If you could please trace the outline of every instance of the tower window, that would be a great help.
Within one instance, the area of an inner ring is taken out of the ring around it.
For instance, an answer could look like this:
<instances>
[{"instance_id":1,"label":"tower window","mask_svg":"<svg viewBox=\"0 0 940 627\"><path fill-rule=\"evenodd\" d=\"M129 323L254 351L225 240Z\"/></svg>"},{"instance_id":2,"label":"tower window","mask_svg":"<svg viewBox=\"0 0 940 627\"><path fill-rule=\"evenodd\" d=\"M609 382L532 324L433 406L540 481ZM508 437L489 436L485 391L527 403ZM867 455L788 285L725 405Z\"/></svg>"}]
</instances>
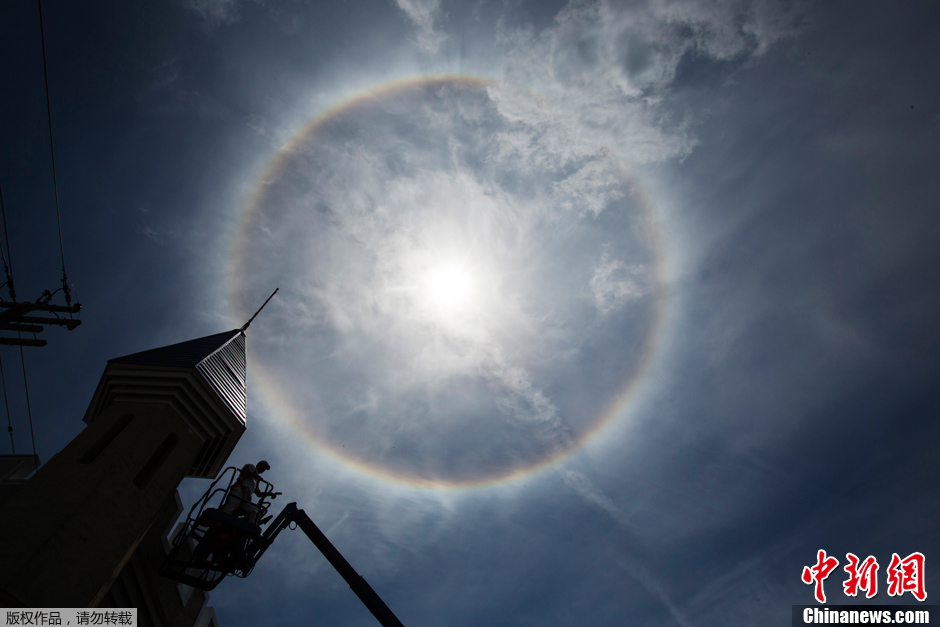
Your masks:
<instances>
[{"instance_id":1,"label":"tower window","mask_svg":"<svg viewBox=\"0 0 940 627\"><path fill-rule=\"evenodd\" d=\"M179 437L175 434L169 434L163 441L133 480L135 485L139 488L143 489L149 482L153 476L179 442Z\"/></svg>"},{"instance_id":2,"label":"tower window","mask_svg":"<svg viewBox=\"0 0 940 627\"><path fill-rule=\"evenodd\" d=\"M88 464L92 462L127 426L133 417L133 414L125 414L119 418L107 430L79 459L79 463Z\"/></svg>"}]
</instances>

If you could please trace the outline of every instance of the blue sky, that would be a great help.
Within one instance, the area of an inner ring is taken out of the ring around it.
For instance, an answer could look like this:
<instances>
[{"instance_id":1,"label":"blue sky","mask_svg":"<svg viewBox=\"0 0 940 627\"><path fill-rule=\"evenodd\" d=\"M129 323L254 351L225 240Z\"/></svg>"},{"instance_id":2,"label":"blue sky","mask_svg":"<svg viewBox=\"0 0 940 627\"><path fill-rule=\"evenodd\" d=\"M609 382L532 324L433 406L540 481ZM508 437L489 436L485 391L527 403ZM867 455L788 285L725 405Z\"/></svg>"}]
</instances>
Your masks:
<instances>
[{"instance_id":1,"label":"blue sky","mask_svg":"<svg viewBox=\"0 0 940 627\"><path fill-rule=\"evenodd\" d=\"M892 553L926 555L928 603L933 597L932 559L938 550L938 367L940 291L938 8L928 1L902 4L661 0L641 2L182 0L134 6L114 1L85 5L47 0L43 10L66 264L83 312L79 330L48 330L49 347L26 351L37 451L45 461L73 438L107 358L239 327L276 286L281 290L248 332L249 426L231 461L270 460L269 480L306 510L406 625L758 625L786 623L791 605L814 602L799 573L824 549L841 563L825 587L831 603L860 603L840 591L846 552L880 561L878 602L887 603L884 574ZM0 6L0 174L19 298L32 299L58 284L59 262L36 2L13 0ZM225 627L310 621L368 626L374 619L300 533L285 533L248 580L226 580L210 598ZM1 348L17 453L31 449L17 353ZM206 483L189 479L181 490L190 502Z\"/></svg>"}]
</instances>

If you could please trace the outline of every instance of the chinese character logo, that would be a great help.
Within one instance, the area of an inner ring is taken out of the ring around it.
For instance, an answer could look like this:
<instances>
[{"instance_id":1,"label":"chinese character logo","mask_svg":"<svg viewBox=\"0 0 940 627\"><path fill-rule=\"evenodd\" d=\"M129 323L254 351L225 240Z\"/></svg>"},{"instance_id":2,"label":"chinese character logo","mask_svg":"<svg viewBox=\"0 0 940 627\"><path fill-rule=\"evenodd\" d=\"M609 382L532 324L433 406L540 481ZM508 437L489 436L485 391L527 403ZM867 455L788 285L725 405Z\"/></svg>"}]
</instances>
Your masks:
<instances>
[{"instance_id":1,"label":"chinese character logo","mask_svg":"<svg viewBox=\"0 0 940 627\"><path fill-rule=\"evenodd\" d=\"M925 584L925 556L919 552L915 552L902 559L897 553L892 553L892 558L886 572L887 591L889 596L901 596L908 591L920 602L924 602L927 596ZM866 598L874 598L878 592L878 577L879 564L875 556L869 556L863 561L853 553L846 553L847 563L843 569L849 577L842 583L845 596L856 597L860 591L865 592ZM803 567L801 579L806 585L814 585L814 596L818 603L826 603L826 596L824 590L824 582L836 568L839 563L835 557L827 555L826 550L818 550L816 565Z\"/></svg>"},{"instance_id":2,"label":"chinese character logo","mask_svg":"<svg viewBox=\"0 0 940 627\"><path fill-rule=\"evenodd\" d=\"M894 552L887 571L888 589L889 596L901 596L909 590L918 601L925 601L926 595L924 577L925 556L918 551L902 559Z\"/></svg>"},{"instance_id":3,"label":"chinese character logo","mask_svg":"<svg viewBox=\"0 0 940 627\"><path fill-rule=\"evenodd\" d=\"M825 550L820 549L817 553L817 563L811 567L804 567L802 573L802 581L807 584L811 584L815 583L815 588L814 592L816 600L820 603L825 603L826 599L824 591L823 582L827 578L838 565L838 560L832 556L827 557Z\"/></svg>"},{"instance_id":4,"label":"chinese character logo","mask_svg":"<svg viewBox=\"0 0 940 627\"><path fill-rule=\"evenodd\" d=\"M872 556L867 557L864 561L859 564L859 558L855 555L847 552L846 556L848 563L844 568L850 577L843 583L844 591L847 596L855 597L860 589L866 592L866 598L871 598L876 596L878 590L877 581L877 573L879 566L877 560Z\"/></svg>"}]
</instances>

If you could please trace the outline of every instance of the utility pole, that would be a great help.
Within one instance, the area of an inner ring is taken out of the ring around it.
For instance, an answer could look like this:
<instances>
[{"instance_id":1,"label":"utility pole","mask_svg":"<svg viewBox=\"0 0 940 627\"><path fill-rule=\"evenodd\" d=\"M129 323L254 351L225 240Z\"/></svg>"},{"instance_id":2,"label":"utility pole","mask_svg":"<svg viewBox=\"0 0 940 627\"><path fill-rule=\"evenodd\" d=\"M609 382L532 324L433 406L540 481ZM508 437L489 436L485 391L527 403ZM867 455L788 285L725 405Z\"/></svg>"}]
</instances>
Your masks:
<instances>
[{"instance_id":1,"label":"utility pole","mask_svg":"<svg viewBox=\"0 0 940 627\"><path fill-rule=\"evenodd\" d=\"M55 305L50 303L52 294L47 291L35 302L20 302L9 300L0 300L0 332L16 332L16 336L4 335L0 334L0 345L43 347L47 344L47 340L35 338L35 334L42 332L47 325L61 326L71 331L81 324L81 320L72 316L80 312L82 304L78 303L71 305ZM24 333L33 334L33 338L24 338L20 336ZM61 317L57 314L65 314L69 317Z\"/></svg>"}]
</instances>

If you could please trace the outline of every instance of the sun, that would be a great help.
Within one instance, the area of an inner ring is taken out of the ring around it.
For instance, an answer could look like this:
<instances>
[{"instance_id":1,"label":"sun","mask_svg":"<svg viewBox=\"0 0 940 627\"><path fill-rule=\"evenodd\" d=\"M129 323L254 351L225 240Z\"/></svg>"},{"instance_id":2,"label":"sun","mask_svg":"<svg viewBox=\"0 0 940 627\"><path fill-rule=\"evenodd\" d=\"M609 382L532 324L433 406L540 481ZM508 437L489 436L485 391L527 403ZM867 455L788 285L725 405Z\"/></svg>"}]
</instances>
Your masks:
<instances>
[{"instance_id":1,"label":"sun","mask_svg":"<svg viewBox=\"0 0 940 627\"><path fill-rule=\"evenodd\" d=\"M430 269L425 276L424 288L431 303L438 309L444 312L453 313L463 310L470 304L473 298L473 280L470 272L464 265L452 262L438 265Z\"/></svg>"}]
</instances>

